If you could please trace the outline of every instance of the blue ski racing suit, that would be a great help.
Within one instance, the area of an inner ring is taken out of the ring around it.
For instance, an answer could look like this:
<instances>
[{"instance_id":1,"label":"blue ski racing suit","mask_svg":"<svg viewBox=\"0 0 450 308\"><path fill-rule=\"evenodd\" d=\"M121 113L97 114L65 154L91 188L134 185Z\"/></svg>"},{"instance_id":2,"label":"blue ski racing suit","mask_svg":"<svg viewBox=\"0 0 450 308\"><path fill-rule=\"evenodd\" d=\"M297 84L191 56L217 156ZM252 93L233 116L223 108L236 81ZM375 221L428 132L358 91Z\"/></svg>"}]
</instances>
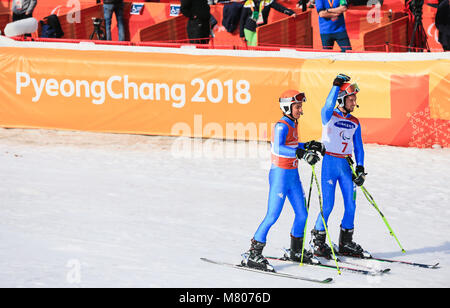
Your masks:
<instances>
[{"instance_id":1,"label":"blue ski racing suit","mask_svg":"<svg viewBox=\"0 0 450 308\"><path fill-rule=\"evenodd\" d=\"M296 156L296 151L299 147L304 149L304 143L298 143L297 127L297 123L284 115L277 123L274 128L271 151L272 153L271 168L269 174L269 181L270 187L268 201L268 209L265 217L254 235L255 240L262 243L266 243L267 234L272 226L278 219L281 213L286 197L288 198L294 210L295 216L291 231L291 235L298 238L303 237L304 229L307 217L307 212L304 193L298 171L298 160Z\"/></svg>"},{"instance_id":2,"label":"blue ski racing suit","mask_svg":"<svg viewBox=\"0 0 450 308\"><path fill-rule=\"evenodd\" d=\"M345 209L343 218L341 222L341 228L349 230L354 228L354 221L356 205L355 201L356 197L356 186L353 182L351 169L346 159L347 156L352 156L353 151L354 152L357 165L364 166L364 152L361 134L361 126L358 119L349 113L345 115L337 108L335 108L339 90L339 86L333 86L321 111L322 127L322 142L326 149L326 153L323 158L321 176L321 182L323 198L323 213L325 221L327 222L335 204L335 189L338 182L342 193ZM316 231L324 231L325 229L320 213L315 225Z\"/></svg>"}]
</instances>

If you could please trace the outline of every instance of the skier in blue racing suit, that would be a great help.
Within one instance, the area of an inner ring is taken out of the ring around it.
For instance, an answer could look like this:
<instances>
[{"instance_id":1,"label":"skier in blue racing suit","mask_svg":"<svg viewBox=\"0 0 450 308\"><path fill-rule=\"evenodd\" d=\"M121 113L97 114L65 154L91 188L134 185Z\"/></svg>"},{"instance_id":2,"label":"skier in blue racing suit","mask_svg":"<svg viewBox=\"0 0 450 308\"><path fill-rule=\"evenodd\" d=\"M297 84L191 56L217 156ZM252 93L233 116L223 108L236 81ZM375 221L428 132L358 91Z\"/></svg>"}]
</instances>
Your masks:
<instances>
[{"instance_id":1,"label":"skier in blue racing suit","mask_svg":"<svg viewBox=\"0 0 450 308\"><path fill-rule=\"evenodd\" d=\"M326 233L323 221L327 222L335 203L335 189L338 182L342 192L345 211L340 227L339 246L339 254L362 257L363 251L361 246L352 241L353 237L355 210L356 185L360 186L364 183L366 174L364 170L364 152L361 134L361 126L359 120L351 114L356 106L356 97L359 89L356 83L349 83L350 77L340 73L333 82L333 86L321 111L322 127L322 142L326 149L326 153L323 157L321 179L323 198L323 219L321 213L316 221L315 227L311 232L315 256L331 258L331 249L326 243ZM355 152L356 168L356 176L354 176L346 158ZM336 109L336 99L339 104Z\"/></svg>"},{"instance_id":2,"label":"skier in blue racing suit","mask_svg":"<svg viewBox=\"0 0 450 308\"><path fill-rule=\"evenodd\" d=\"M295 217L291 232L291 248L288 258L299 262L302 258L305 263L310 261L313 256L311 252L302 249L305 223L307 218L307 212L304 194L298 171L298 159L304 158L309 164L313 165L321 159L316 152L324 154L325 150L321 143L313 140L306 143L298 143L297 121L303 113L302 105L306 100L305 94L295 90L287 90L280 96L279 103L284 115L275 125L272 140L272 163L269 178L270 185L267 214L254 235L250 249L244 256L243 265L250 267L268 271L274 270L261 253L266 243L267 234L272 226L278 219L281 213L286 197L289 199L295 213Z\"/></svg>"}]
</instances>

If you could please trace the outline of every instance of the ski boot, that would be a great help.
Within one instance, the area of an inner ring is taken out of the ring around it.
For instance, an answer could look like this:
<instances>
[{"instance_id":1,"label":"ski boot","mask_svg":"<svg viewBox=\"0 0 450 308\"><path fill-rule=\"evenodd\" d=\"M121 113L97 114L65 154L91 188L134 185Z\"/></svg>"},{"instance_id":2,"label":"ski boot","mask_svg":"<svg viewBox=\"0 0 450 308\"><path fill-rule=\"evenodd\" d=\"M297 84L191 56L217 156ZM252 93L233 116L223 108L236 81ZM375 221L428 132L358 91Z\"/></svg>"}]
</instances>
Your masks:
<instances>
[{"instance_id":1,"label":"ski boot","mask_svg":"<svg viewBox=\"0 0 450 308\"><path fill-rule=\"evenodd\" d=\"M313 251L314 255L319 257L323 257L327 259L332 259L332 251L330 247L326 244L326 231L319 231L314 229L311 231L313 246Z\"/></svg>"},{"instance_id":2,"label":"ski boot","mask_svg":"<svg viewBox=\"0 0 450 308\"><path fill-rule=\"evenodd\" d=\"M275 272L275 269L269 263L266 258L262 255L262 251L266 244L261 242L259 242L252 238L250 250L244 254L243 253L244 260L242 260L241 265L247 267L265 271Z\"/></svg>"},{"instance_id":3,"label":"ski boot","mask_svg":"<svg viewBox=\"0 0 450 308\"><path fill-rule=\"evenodd\" d=\"M354 257L361 258L366 258L371 257L369 253L363 250L363 248L359 245L352 241L354 229L343 229L342 226L340 230L339 243L339 254L341 255Z\"/></svg>"},{"instance_id":4,"label":"ski boot","mask_svg":"<svg viewBox=\"0 0 450 308\"><path fill-rule=\"evenodd\" d=\"M291 242L290 249L286 251L285 255L285 259L286 259L297 262L302 262L306 264L317 264L320 262L314 257L313 253L305 249L303 251L303 259L302 261L302 256L303 238L298 238L291 235Z\"/></svg>"}]
</instances>

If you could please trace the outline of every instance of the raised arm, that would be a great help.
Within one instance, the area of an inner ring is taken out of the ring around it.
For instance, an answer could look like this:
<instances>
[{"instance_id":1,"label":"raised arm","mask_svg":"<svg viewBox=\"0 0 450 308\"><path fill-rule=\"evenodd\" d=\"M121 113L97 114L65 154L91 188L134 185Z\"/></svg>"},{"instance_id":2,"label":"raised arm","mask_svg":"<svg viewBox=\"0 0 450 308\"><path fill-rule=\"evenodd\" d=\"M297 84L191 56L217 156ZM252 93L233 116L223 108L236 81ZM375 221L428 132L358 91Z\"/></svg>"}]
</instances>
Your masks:
<instances>
[{"instance_id":1,"label":"raised arm","mask_svg":"<svg viewBox=\"0 0 450 308\"><path fill-rule=\"evenodd\" d=\"M324 125L329 122L333 114L333 111L336 105L336 102L339 91L339 86L333 86L327 98L324 106L321 111L321 117L323 126Z\"/></svg>"},{"instance_id":2,"label":"raised arm","mask_svg":"<svg viewBox=\"0 0 450 308\"><path fill-rule=\"evenodd\" d=\"M329 122L332 116L334 108L335 108L336 104L337 97L339 93L340 88L344 83L349 81L350 77L344 74L340 73L336 77L333 82L333 86L328 96L325 104L321 112L322 124L324 125ZM320 2L316 2L317 4Z\"/></svg>"},{"instance_id":3,"label":"raised arm","mask_svg":"<svg viewBox=\"0 0 450 308\"><path fill-rule=\"evenodd\" d=\"M362 140L361 129L361 125L359 125L355 132L353 136L353 142L354 146L355 160L357 165L364 166L364 149Z\"/></svg>"}]
</instances>

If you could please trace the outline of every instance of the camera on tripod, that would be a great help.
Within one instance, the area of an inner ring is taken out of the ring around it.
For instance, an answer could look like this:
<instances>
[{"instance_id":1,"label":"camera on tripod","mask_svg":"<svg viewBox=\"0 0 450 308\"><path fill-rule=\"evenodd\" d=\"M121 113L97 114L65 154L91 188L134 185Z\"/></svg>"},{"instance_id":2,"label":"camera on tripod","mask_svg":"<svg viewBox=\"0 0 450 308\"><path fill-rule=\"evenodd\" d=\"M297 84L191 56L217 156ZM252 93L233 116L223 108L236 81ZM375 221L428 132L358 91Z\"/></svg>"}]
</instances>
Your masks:
<instances>
[{"instance_id":1,"label":"camera on tripod","mask_svg":"<svg viewBox=\"0 0 450 308\"><path fill-rule=\"evenodd\" d=\"M104 19L93 17L92 18L94 27L95 26L100 26L102 24L103 20Z\"/></svg>"},{"instance_id":2,"label":"camera on tripod","mask_svg":"<svg viewBox=\"0 0 450 308\"><path fill-rule=\"evenodd\" d=\"M425 50L431 52L427 40L427 35L424 29L422 19L423 21L423 10L424 0L412 0L409 4L409 11L413 14L414 18L414 24L408 50L410 52L412 51L421 52Z\"/></svg>"},{"instance_id":3,"label":"camera on tripod","mask_svg":"<svg viewBox=\"0 0 450 308\"><path fill-rule=\"evenodd\" d=\"M102 26L104 19L95 17L92 17L92 18L94 29L89 39L92 40L96 35L96 39L99 40L105 40L106 38L106 37L103 25Z\"/></svg>"}]
</instances>

